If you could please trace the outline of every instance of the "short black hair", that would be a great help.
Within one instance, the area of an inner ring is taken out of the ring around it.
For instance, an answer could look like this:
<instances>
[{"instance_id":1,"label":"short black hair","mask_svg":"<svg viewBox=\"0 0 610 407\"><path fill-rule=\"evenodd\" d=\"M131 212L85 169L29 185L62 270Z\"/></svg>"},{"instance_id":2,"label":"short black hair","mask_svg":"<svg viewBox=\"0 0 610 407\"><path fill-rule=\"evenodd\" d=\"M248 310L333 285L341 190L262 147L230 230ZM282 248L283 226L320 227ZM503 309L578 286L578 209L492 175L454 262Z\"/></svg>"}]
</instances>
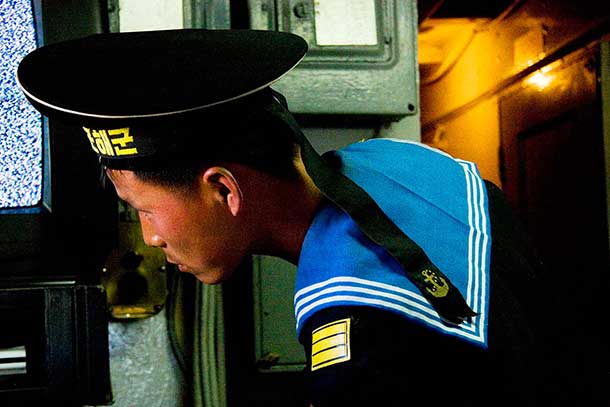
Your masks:
<instances>
[{"instance_id":1,"label":"short black hair","mask_svg":"<svg viewBox=\"0 0 610 407\"><path fill-rule=\"evenodd\" d=\"M198 177L205 169L215 165L222 165L226 163L236 163L245 165L283 180L294 180L299 176L295 166L295 161L298 151L298 145L291 133L293 130L277 117L264 111L258 110L233 119L241 122L244 125L227 124L226 127L215 125L206 128L199 123L203 122L190 120L184 124L174 127L174 132L182 131L190 134L193 139L193 131L216 132L212 137L198 137L203 140L207 140L204 144L192 147L199 152L194 154L183 160L161 163L151 168L133 170L136 176L143 180L170 187L189 187L194 185ZM194 126L201 130L193 130Z\"/></svg>"}]
</instances>

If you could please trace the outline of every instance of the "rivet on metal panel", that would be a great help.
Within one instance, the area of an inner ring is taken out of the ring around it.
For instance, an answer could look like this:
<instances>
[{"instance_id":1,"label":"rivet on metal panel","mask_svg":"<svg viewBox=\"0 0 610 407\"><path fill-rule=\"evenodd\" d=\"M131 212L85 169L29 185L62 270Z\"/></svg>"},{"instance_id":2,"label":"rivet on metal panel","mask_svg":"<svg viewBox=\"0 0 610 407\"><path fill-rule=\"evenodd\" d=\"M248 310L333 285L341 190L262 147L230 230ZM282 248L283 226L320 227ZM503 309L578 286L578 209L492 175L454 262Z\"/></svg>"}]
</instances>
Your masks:
<instances>
[{"instance_id":1,"label":"rivet on metal panel","mask_svg":"<svg viewBox=\"0 0 610 407\"><path fill-rule=\"evenodd\" d=\"M293 11L296 17L301 18L306 18L310 16L310 10L309 5L305 2L300 2L294 6Z\"/></svg>"}]
</instances>

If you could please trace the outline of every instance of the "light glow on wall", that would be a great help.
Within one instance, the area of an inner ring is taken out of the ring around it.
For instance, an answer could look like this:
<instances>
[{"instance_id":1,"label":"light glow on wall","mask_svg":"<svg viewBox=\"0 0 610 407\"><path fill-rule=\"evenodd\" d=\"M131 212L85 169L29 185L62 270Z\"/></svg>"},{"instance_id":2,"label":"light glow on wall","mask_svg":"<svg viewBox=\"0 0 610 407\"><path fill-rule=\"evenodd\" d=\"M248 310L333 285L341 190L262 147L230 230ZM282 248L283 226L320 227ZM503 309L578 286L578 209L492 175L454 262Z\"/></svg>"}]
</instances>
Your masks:
<instances>
[{"instance_id":1,"label":"light glow on wall","mask_svg":"<svg viewBox=\"0 0 610 407\"><path fill-rule=\"evenodd\" d=\"M525 83L534 87L541 91L545 89L552 83L555 78L555 74L551 73L551 71L561 65L561 59L543 67L532 74L525 80Z\"/></svg>"},{"instance_id":2,"label":"light glow on wall","mask_svg":"<svg viewBox=\"0 0 610 407\"><path fill-rule=\"evenodd\" d=\"M534 86L535 87L540 90L542 90L546 88L551 82L553 78L552 76L546 74L541 71L538 71L532 75L527 79L527 83Z\"/></svg>"}]
</instances>

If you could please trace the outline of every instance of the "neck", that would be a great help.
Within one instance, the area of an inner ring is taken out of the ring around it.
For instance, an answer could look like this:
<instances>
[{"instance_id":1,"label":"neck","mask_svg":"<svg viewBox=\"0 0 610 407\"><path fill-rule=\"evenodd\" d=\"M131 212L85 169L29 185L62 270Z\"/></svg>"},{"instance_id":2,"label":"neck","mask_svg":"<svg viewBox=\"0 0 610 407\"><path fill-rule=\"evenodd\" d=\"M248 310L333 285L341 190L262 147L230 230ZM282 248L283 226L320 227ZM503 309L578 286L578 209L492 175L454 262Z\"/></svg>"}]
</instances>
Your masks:
<instances>
[{"instance_id":1,"label":"neck","mask_svg":"<svg viewBox=\"0 0 610 407\"><path fill-rule=\"evenodd\" d=\"M302 246L307 233L322 199L322 195L318 189L313 189L305 188L286 195L284 199L284 203L289 203L292 207L282 215L278 213L278 221L273 236L276 244L274 246L279 250L275 255L297 265L299 260Z\"/></svg>"},{"instance_id":2,"label":"neck","mask_svg":"<svg viewBox=\"0 0 610 407\"><path fill-rule=\"evenodd\" d=\"M303 242L318 207L322 199L321 193L304 170L302 162L298 160L296 164L299 177L295 180L282 180L263 174L254 178L255 182L250 185L249 191L244 191L244 202L248 209L251 224L256 225L251 250L253 254L269 255L282 258L296 265L298 262ZM254 196L252 200L248 200L248 195Z\"/></svg>"}]
</instances>

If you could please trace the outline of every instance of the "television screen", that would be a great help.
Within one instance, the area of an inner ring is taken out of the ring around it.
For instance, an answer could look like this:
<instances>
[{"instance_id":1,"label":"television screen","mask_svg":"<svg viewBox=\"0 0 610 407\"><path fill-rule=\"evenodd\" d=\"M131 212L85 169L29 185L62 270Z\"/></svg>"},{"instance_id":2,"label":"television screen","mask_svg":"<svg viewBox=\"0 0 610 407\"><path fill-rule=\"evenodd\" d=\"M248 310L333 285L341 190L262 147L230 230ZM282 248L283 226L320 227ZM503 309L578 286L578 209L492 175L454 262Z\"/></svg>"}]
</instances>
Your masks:
<instances>
[{"instance_id":1,"label":"television screen","mask_svg":"<svg viewBox=\"0 0 610 407\"><path fill-rule=\"evenodd\" d=\"M32 207L41 202L43 176L42 163L43 151L42 120L40 115L27 101L17 85L15 75L18 64L24 56L37 47L34 15L30 0L5 0L0 2L0 14L2 21L0 28L0 69L1 91L0 118L0 209Z\"/></svg>"},{"instance_id":2,"label":"television screen","mask_svg":"<svg viewBox=\"0 0 610 407\"><path fill-rule=\"evenodd\" d=\"M94 156L80 153L86 148L86 139L72 136L82 131L77 127L41 116L24 97L16 77L17 66L27 54L41 46L108 31L107 0L54 1L42 0L0 0L0 286L27 280L98 281L98 275L116 236L116 197L109 191L103 190L98 183L100 168Z\"/></svg>"}]
</instances>

